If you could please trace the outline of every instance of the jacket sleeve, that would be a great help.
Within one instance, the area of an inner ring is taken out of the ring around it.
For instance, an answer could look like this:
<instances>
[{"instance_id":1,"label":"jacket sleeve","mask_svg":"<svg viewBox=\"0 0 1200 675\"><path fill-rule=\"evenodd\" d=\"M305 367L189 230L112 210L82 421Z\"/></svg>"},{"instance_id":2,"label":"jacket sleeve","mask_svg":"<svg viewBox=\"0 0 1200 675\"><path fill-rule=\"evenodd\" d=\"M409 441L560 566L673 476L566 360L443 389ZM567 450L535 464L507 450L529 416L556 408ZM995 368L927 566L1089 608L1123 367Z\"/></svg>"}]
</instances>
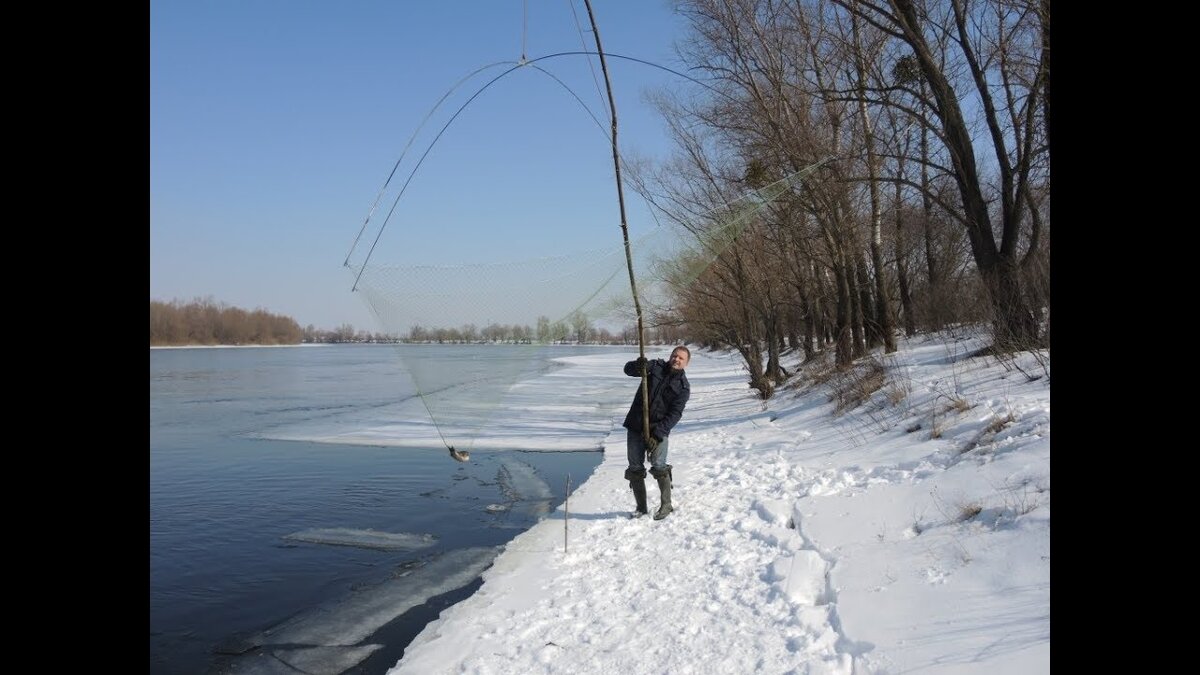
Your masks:
<instances>
[{"instance_id":1,"label":"jacket sleeve","mask_svg":"<svg viewBox=\"0 0 1200 675\"><path fill-rule=\"evenodd\" d=\"M653 425L651 432L652 435L660 440L668 436L673 427L679 422L685 407L690 397L690 385L685 380L685 384L680 394L671 404L668 410L663 418Z\"/></svg>"},{"instance_id":2,"label":"jacket sleeve","mask_svg":"<svg viewBox=\"0 0 1200 675\"><path fill-rule=\"evenodd\" d=\"M624 367L624 372L627 376L636 377L642 376L640 370L637 366L637 360L633 360L626 363ZM651 371L660 359L647 360L647 370Z\"/></svg>"}]
</instances>

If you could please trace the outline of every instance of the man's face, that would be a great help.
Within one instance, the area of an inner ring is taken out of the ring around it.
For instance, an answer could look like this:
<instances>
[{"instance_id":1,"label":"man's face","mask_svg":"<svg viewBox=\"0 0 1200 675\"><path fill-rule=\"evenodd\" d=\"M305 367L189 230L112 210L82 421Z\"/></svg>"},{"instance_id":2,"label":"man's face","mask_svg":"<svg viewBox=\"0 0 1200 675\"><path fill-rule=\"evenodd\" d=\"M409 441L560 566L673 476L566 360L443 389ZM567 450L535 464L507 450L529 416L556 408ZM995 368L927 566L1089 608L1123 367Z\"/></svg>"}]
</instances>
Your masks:
<instances>
[{"instance_id":1,"label":"man's face","mask_svg":"<svg viewBox=\"0 0 1200 675\"><path fill-rule=\"evenodd\" d=\"M687 366L690 359L688 354L682 350L673 351L669 360L672 370L684 370Z\"/></svg>"}]
</instances>

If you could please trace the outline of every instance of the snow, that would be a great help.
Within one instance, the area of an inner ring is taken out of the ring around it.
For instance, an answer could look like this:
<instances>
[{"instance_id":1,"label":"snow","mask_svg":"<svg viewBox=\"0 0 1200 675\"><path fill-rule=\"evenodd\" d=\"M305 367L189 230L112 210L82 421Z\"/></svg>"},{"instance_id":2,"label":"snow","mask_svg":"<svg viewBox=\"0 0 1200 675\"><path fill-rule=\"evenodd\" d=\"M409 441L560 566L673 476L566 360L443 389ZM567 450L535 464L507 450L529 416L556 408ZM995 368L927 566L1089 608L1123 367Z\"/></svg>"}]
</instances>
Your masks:
<instances>
[{"instance_id":1,"label":"snow","mask_svg":"<svg viewBox=\"0 0 1200 675\"><path fill-rule=\"evenodd\" d=\"M773 673L1044 673L1050 670L1050 410L1049 355L1025 353L1005 360L968 355L986 343L979 336L941 335L903 341L897 354L873 356L884 368L885 382L860 405L836 412L841 398L831 393L846 377L782 388L766 403L757 398L736 355L695 350L687 370L693 396L671 438L675 512L664 520L628 519L634 500L625 479L625 430L619 427L636 382L620 373L626 354L565 357L570 366L542 379L553 388L588 382L590 396L617 391L603 462L563 506L511 541L495 559L476 594L447 609L414 640L391 673ZM658 487L648 480L651 511L657 507ZM798 366L799 354L784 359L789 371Z\"/></svg>"}]
</instances>

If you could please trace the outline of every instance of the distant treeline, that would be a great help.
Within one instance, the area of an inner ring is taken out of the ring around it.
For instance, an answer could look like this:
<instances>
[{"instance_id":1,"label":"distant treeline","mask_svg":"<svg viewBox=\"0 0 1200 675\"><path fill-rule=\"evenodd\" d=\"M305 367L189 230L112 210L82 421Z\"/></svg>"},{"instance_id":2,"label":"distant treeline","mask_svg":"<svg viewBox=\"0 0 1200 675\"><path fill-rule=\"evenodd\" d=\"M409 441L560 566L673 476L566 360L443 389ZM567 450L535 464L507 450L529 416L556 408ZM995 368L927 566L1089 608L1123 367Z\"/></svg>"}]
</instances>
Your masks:
<instances>
[{"instance_id":1,"label":"distant treeline","mask_svg":"<svg viewBox=\"0 0 1200 675\"><path fill-rule=\"evenodd\" d=\"M394 335L357 330L349 323L332 330L322 330L309 325L303 329L303 343L406 343L467 344L488 343L521 344L541 343L611 345L638 345L636 329L631 326L615 333L603 328L595 328L583 321L569 326L561 323L551 324L546 320L539 320L538 328L516 324L508 325L494 324L481 328L469 324L458 328L428 328L414 325L407 335ZM645 337L649 344L679 344L687 341L680 328L672 326L661 326L647 329Z\"/></svg>"},{"instance_id":2,"label":"distant treeline","mask_svg":"<svg viewBox=\"0 0 1200 675\"><path fill-rule=\"evenodd\" d=\"M338 344L347 343L378 343L382 344L402 342L402 340L384 333L374 333L363 330L356 330L353 325L347 323L331 330L319 329L310 324L303 329L302 341L309 344L320 343Z\"/></svg>"},{"instance_id":3,"label":"distant treeline","mask_svg":"<svg viewBox=\"0 0 1200 675\"><path fill-rule=\"evenodd\" d=\"M207 299L198 299L185 304L177 300L169 302L150 300L150 346L188 345L275 345L300 344L303 334L301 328L293 318L270 313L262 309L249 311Z\"/></svg>"},{"instance_id":4,"label":"distant treeline","mask_svg":"<svg viewBox=\"0 0 1200 675\"><path fill-rule=\"evenodd\" d=\"M495 343L524 344L535 342L548 343L634 345L638 343L636 329L629 327L615 333L603 328L595 328L585 321L550 323L548 319L539 318L538 327L493 324L482 328L467 324L459 328L429 328L414 326L407 335L393 335L356 329L347 323L330 330L319 329L310 324L302 329L294 319L258 309L249 311L212 300L199 298L187 303L176 300L169 302L150 300L150 346L212 345L285 345L305 343L431 343L454 344ZM686 341L679 328L670 325L647 329L645 338L649 344L674 344Z\"/></svg>"}]
</instances>

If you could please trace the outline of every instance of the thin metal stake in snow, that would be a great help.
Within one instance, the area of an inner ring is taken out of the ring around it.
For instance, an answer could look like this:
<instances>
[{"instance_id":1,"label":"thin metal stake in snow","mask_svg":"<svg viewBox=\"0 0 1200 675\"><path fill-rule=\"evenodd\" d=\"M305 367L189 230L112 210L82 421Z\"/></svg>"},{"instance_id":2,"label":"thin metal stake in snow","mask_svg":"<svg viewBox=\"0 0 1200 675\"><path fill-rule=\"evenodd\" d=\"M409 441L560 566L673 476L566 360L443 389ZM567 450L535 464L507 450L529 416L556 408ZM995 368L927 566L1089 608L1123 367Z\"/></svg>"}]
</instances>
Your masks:
<instances>
[{"instance_id":1,"label":"thin metal stake in snow","mask_svg":"<svg viewBox=\"0 0 1200 675\"><path fill-rule=\"evenodd\" d=\"M570 476L568 472L566 480L566 488L564 506L564 553L567 553L568 543L568 533L569 511L570 478Z\"/></svg>"}]
</instances>

